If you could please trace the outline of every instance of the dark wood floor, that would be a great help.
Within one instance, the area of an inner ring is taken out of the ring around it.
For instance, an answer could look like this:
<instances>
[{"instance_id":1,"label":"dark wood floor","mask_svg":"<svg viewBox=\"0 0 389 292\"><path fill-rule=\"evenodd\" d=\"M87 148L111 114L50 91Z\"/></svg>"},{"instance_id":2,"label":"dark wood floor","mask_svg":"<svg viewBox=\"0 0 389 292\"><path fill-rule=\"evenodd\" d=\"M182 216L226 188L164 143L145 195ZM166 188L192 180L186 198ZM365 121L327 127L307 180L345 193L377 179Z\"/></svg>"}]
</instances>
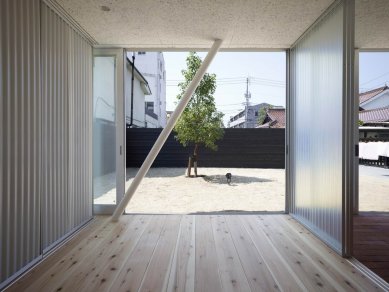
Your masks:
<instances>
[{"instance_id":1,"label":"dark wood floor","mask_svg":"<svg viewBox=\"0 0 389 292\"><path fill-rule=\"evenodd\" d=\"M389 213L373 212L360 212L360 215L354 217L354 257L386 281L389 282Z\"/></svg>"}]
</instances>

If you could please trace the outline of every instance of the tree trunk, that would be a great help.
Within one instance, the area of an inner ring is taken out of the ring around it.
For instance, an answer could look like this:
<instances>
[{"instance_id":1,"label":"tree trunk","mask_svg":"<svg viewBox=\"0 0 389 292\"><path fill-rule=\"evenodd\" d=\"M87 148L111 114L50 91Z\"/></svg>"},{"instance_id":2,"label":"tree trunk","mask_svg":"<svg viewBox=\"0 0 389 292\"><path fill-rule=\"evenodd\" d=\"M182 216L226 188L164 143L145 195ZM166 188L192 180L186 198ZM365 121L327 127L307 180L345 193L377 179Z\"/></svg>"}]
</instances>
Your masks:
<instances>
[{"instance_id":1,"label":"tree trunk","mask_svg":"<svg viewBox=\"0 0 389 292\"><path fill-rule=\"evenodd\" d=\"M192 160L192 157L190 156L188 161L187 174L188 177L191 177Z\"/></svg>"},{"instance_id":2,"label":"tree trunk","mask_svg":"<svg viewBox=\"0 0 389 292\"><path fill-rule=\"evenodd\" d=\"M199 144L196 143L195 145L193 157L193 161L194 169L195 177L197 177L197 168L198 154Z\"/></svg>"}]
</instances>

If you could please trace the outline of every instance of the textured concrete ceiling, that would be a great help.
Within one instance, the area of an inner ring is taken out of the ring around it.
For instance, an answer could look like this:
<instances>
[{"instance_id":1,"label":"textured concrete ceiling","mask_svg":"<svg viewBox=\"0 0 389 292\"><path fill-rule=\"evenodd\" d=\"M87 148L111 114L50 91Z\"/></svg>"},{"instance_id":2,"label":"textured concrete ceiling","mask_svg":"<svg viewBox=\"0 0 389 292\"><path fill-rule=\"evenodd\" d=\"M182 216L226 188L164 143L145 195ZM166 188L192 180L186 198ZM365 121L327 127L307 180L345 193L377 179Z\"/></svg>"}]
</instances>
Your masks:
<instances>
[{"instance_id":1,"label":"textured concrete ceiling","mask_svg":"<svg viewBox=\"0 0 389 292\"><path fill-rule=\"evenodd\" d=\"M389 49L389 0L356 0L356 16L355 39L356 47L363 49Z\"/></svg>"},{"instance_id":2,"label":"textured concrete ceiling","mask_svg":"<svg viewBox=\"0 0 389 292\"><path fill-rule=\"evenodd\" d=\"M130 0L56 0L100 45L117 45L149 49L156 48L189 49L209 48L213 39L220 38L224 40L223 49L267 49L288 48L322 13L334 0ZM389 48L388 26L389 20L388 0L357 0L356 9L357 24L356 43L358 47L367 48ZM102 6L108 7L111 11L103 11Z\"/></svg>"}]
</instances>

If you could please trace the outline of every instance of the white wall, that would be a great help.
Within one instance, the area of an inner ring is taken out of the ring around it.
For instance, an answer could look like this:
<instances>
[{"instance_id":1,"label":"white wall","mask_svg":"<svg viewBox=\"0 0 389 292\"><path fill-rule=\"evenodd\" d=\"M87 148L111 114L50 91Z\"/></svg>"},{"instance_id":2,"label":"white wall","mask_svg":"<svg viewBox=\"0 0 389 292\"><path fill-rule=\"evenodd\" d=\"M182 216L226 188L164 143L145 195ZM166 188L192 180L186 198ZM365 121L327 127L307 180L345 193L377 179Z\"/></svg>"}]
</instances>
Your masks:
<instances>
[{"instance_id":1,"label":"white wall","mask_svg":"<svg viewBox=\"0 0 389 292\"><path fill-rule=\"evenodd\" d=\"M104 57L100 57L96 56L94 59L94 66L100 70L94 70L93 83L94 109L94 117L100 119L115 122L115 63L114 58Z\"/></svg>"},{"instance_id":2,"label":"white wall","mask_svg":"<svg viewBox=\"0 0 389 292\"><path fill-rule=\"evenodd\" d=\"M148 115L146 115L146 118L147 128L158 128L159 126L159 122L155 119L152 117Z\"/></svg>"},{"instance_id":3,"label":"white wall","mask_svg":"<svg viewBox=\"0 0 389 292\"><path fill-rule=\"evenodd\" d=\"M133 124L138 127L145 127L145 94L141 87L141 82L136 73L135 75L134 82L133 118ZM126 61L125 80L126 84L125 89L126 89L125 94L125 107L126 121L130 120L131 114L131 87L132 71L132 67L130 63Z\"/></svg>"},{"instance_id":4,"label":"white wall","mask_svg":"<svg viewBox=\"0 0 389 292\"><path fill-rule=\"evenodd\" d=\"M152 95L146 97L146 101L150 101L154 102L154 113L158 115L159 126L164 127L166 124L166 83L165 64L162 52L145 52L145 54L135 54L135 65L147 80L151 89ZM131 61L132 52L127 54Z\"/></svg>"}]
</instances>

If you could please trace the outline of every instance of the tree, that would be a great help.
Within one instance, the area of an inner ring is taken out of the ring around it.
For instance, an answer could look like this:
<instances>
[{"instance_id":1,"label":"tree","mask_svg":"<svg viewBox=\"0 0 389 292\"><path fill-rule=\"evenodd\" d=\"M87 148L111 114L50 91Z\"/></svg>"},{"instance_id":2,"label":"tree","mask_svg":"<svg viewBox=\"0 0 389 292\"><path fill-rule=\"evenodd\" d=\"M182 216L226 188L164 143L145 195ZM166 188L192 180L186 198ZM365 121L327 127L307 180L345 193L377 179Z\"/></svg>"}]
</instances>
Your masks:
<instances>
[{"instance_id":1,"label":"tree","mask_svg":"<svg viewBox=\"0 0 389 292\"><path fill-rule=\"evenodd\" d=\"M260 109L258 113L258 125L262 125L265 119L267 114L267 110L273 108L273 106L271 105L267 105L269 106L265 106L261 108Z\"/></svg>"},{"instance_id":2,"label":"tree","mask_svg":"<svg viewBox=\"0 0 389 292\"><path fill-rule=\"evenodd\" d=\"M213 95L216 89L216 75L212 74L206 73L195 91L182 115L176 124L174 129L176 133L176 138L184 147L193 146L193 157L189 157L188 170L188 176L190 176L192 166L194 166L195 176L197 176L197 164L200 146L204 146L213 150L217 150L216 141L221 139L225 133L222 124L223 113L217 111ZM182 70L184 81L179 83L180 93L177 97L178 101L181 99L187 87L195 75L201 65L202 61L200 57L192 51L186 59L187 70Z\"/></svg>"}]
</instances>

